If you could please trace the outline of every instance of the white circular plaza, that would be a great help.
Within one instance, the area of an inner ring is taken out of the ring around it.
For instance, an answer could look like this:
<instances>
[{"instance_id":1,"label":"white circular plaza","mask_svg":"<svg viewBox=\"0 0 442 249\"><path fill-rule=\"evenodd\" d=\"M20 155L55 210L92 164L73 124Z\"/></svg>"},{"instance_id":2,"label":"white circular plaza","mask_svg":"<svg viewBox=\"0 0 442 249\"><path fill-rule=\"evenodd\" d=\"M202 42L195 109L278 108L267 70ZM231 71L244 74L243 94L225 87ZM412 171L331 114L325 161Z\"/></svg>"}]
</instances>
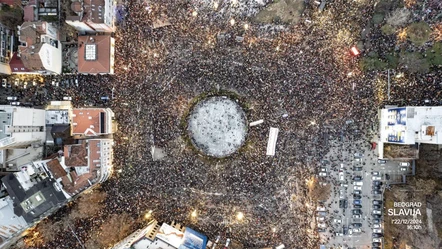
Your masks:
<instances>
[{"instance_id":1,"label":"white circular plaza","mask_svg":"<svg viewBox=\"0 0 442 249\"><path fill-rule=\"evenodd\" d=\"M208 97L195 105L189 116L187 129L193 145L199 150L207 155L220 158L229 156L240 148L244 143L247 133L247 123L245 114L240 105L231 99L223 96Z\"/></svg>"}]
</instances>

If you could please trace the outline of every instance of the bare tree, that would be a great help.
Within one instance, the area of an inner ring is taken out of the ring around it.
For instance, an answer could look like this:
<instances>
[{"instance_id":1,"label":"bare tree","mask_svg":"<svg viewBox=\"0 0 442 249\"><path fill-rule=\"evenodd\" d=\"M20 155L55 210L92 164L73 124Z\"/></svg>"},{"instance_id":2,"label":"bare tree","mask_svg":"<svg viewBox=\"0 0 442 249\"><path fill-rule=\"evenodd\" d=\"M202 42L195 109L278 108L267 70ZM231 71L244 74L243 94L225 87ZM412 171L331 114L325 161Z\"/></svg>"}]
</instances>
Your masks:
<instances>
[{"instance_id":1,"label":"bare tree","mask_svg":"<svg viewBox=\"0 0 442 249\"><path fill-rule=\"evenodd\" d=\"M111 215L108 219L104 221L99 230L93 237L92 235L92 240L86 243L96 244L101 248L107 248L113 245L119 241L125 238L132 230L134 223L134 219L130 215L126 213L118 214Z\"/></svg>"},{"instance_id":2,"label":"bare tree","mask_svg":"<svg viewBox=\"0 0 442 249\"><path fill-rule=\"evenodd\" d=\"M438 23L440 24L436 24L431 28L433 28L431 36L434 41L442 41L442 23Z\"/></svg>"},{"instance_id":3,"label":"bare tree","mask_svg":"<svg viewBox=\"0 0 442 249\"><path fill-rule=\"evenodd\" d=\"M411 12L407 9L403 8L401 9L397 9L390 13L388 17L387 18L387 24L388 24L394 27L398 27L406 25L409 21L411 16Z\"/></svg>"},{"instance_id":4,"label":"bare tree","mask_svg":"<svg viewBox=\"0 0 442 249\"><path fill-rule=\"evenodd\" d=\"M106 192L101 192L97 190L95 190L89 193L83 193L81 197L78 200L77 206L73 210L71 214L72 218L87 218L92 216L98 213L98 211L103 209L104 203L103 203L107 196Z\"/></svg>"},{"instance_id":5,"label":"bare tree","mask_svg":"<svg viewBox=\"0 0 442 249\"><path fill-rule=\"evenodd\" d=\"M329 197L330 193L330 184L324 185L319 184L319 182L317 178L313 178L313 182L310 184L309 185L309 194L313 201L318 201L325 200Z\"/></svg>"},{"instance_id":6,"label":"bare tree","mask_svg":"<svg viewBox=\"0 0 442 249\"><path fill-rule=\"evenodd\" d=\"M46 219L38 224L37 229L37 230L44 241L47 242L51 241L55 239L57 234L60 230L61 228L60 223L53 223L53 222Z\"/></svg>"}]
</instances>

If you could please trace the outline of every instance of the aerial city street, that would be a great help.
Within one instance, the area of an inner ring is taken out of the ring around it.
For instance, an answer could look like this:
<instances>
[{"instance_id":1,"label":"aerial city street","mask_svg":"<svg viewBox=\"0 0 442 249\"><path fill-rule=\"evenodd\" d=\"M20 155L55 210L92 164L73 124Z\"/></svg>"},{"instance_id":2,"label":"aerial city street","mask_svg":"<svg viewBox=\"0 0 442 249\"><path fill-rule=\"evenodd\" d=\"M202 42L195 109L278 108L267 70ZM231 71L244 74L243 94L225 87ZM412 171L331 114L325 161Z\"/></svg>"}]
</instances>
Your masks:
<instances>
[{"instance_id":1,"label":"aerial city street","mask_svg":"<svg viewBox=\"0 0 442 249\"><path fill-rule=\"evenodd\" d=\"M0 248L143 248L210 249L233 248L257 249L364 248L442 248L441 160L442 128L442 2L435 0L109 0L14 1L0 0L0 28L1 34L0 87Z\"/></svg>"}]
</instances>

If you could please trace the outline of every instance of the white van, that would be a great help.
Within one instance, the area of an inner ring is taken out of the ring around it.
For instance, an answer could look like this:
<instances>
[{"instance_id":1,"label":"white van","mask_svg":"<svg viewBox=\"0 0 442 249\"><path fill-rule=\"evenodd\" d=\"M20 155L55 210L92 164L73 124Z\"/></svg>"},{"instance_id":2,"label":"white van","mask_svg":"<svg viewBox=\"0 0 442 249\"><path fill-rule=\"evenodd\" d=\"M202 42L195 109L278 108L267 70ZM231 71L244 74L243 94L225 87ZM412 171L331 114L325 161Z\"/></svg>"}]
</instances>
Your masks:
<instances>
[{"instance_id":1,"label":"white van","mask_svg":"<svg viewBox=\"0 0 442 249\"><path fill-rule=\"evenodd\" d=\"M400 166L410 166L410 163L408 162L400 162Z\"/></svg>"}]
</instances>

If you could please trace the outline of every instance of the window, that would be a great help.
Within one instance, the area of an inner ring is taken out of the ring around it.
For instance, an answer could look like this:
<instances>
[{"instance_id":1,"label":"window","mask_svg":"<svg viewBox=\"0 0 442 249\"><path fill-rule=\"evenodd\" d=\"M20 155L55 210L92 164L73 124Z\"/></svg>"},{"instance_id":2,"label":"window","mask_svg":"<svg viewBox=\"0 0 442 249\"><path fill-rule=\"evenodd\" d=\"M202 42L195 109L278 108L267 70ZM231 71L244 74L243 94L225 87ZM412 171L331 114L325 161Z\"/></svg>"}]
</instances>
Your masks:
<instances>
[{"instance_id":1,"label":"window","mask_svg":"<svg viewBox=\"0 0 442 249\"><path fill-rule=\"evenodd\" d=\"M88 61L93 61L97 59L96 44L87 44L85 47L85 60Z\"/></svg>"}]
</instances>

